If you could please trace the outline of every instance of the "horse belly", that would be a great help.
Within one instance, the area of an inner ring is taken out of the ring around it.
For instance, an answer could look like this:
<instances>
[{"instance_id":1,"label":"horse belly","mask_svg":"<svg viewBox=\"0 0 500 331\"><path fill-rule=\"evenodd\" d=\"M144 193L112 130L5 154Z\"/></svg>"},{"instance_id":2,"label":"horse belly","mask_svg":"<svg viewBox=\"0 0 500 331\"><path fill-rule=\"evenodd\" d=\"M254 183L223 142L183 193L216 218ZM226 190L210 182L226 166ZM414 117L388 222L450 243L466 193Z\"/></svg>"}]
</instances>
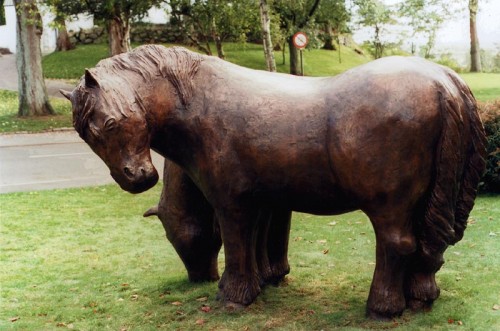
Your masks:
<instances>
[{"instance_id":1,"label":"horse belly","mask_svg":"<svg viewBox=\"0 0 500 331\"><path fill-rule=\"evenodd\" d=\"M294 211L318 215L336 215L345 213L359 209L359 207L350 199L340 191L332 191L330 188L329 192L316 192L313 194L308 194L307 192L299 194L295 194L289 197L289 201L290 209Z\"/></svg>"},{"instance_id":2,"label":"horse belly","mask_svg":"<svg viewBox=\"0 0 500 331\"><path fill-rule=\"evenodd\" d=\"M309 168L303 168L301 172L291 171L279 182L268 181L262 186L261 197L263 202L283 206L287 209L299 212L321 215L335 215L359 209L359 207L354 200L349 197L336 182L329 169L321 169L321 165L312 163ZM312 169L316 171L307 171Z\"/></svg>"}]
</instances>

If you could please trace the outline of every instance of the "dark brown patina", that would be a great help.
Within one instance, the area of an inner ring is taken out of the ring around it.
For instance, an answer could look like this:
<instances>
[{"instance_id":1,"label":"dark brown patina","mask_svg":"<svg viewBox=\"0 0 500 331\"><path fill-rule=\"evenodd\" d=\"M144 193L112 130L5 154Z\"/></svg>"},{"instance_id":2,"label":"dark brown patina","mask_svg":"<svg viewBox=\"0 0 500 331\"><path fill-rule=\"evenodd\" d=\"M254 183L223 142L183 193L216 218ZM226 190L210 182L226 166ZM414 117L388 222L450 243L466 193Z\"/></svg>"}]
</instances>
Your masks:
<instances>
[{"instance_id":1,"label":"dark brown patina","mask_svg":"<svg viewBox=\"0 0 500 331\"><path fill-rule=\"evenodd\" d=\"M367 315L374 317L391 317L400 314L408 306L414 308L430 306L440 293L434 276L443 263L443 253L447 247L461 239L476 195L476 190L484 165L484 134L471 91L456 74L448 69L417 58L390 57L378 60L331 78L307 78L251 70L182 49L149 45L100 62L96 68L87 71L77 88L66 96L72 101L75 127L81 136L110 168L112 175L123 189L137 194L156 184L158 176L152 164L149 149L153 149L179 166L205 198L217 217L225 250L225 269L219 284L221 298L230 303L249 305L260 292L259 250L256 246L260 228L271 227L281 219L268 215L297 211L325 215L338 214L358 209L366 213L372 222L376 236L376 265L367 305Z\"/></svg>"},{"instance_id":2,"label":"dark brown patina","mask_svg":"<svg viewBox=\"0 0 500 331\"><path fill-rule=\"evenodd\" d=\"M174 163L166 159L164 167L164 182L159 204L149 209L143 216L157 215L162 223L168 238L181 258L187 270L190 281L213 281L219 279L217 258L222 244L219 226L213 209L202 193L188 176ZM290 271L287 257L291 210L275 210L266 215L264 213L258 223L256 253L261 287L267 284L277 285Z\"/></svg>"}]
</instances>

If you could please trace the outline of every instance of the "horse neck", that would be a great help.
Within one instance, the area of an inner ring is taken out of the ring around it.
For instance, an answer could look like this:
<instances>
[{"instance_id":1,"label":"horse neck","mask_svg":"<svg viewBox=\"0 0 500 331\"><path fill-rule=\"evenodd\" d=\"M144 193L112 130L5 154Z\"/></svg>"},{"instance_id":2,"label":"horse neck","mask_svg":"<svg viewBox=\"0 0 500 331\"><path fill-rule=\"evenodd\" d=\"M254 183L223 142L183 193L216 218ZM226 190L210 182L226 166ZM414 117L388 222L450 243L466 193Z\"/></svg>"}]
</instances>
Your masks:
<instances>
[{"instance_id":1,"label":"horse neck","mask_svg":"<svg viewBox=\"0 0 500 331\"><path fill-rule=\"evenodd\" d=\"M192 156L190 144L193 144L194 137L190 128L189 121L185 118L188 111L179 98L174 86L167 79L158 79L156 82L144 88L146 117L151 136L151 148L163 156L173 161L182 167L187 167L191 161ZM149 88L153 85L153 89Z\"/></svg>"}]
</instances>

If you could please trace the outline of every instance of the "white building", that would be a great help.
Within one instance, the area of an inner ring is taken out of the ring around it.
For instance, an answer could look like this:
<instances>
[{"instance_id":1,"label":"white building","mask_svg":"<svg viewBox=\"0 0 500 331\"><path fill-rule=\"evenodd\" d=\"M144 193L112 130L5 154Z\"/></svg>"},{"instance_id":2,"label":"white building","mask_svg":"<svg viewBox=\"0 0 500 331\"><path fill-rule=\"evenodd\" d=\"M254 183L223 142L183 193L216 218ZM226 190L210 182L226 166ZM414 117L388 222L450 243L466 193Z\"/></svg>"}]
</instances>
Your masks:
<instances>
[{"instance_id":1,"label":"white building","mask_svg":"<svg viewBox=\"0 0 500 331\"><path fill-rule=\"evenodd\" d=\"M0 48L8 48L11 52L15 52L16 46L16 18L14 5L12 0L7 0L4 2L5 12L6 25L0 25Z\"/></svg>"},{"instance_id":2,"label":"white building","mask_svg":"<svg viewBox=\"0 0 500 331\"><path fill-rule=\"evenodd\" d=\"M0 25L0 48L8 48L12 53L16 53L16 20L15 7L12 0L5 0L4 4L5 10L6 25ZM45 6L39 4L39 9L42 17L43 27L43 33L41 39L41 45L42 53L50 53L54 51L56 47L57 30L50 26L50 25L54 18L54 14ZM67 31L78 31L81 29L89 29L93 27L94 23L93 16L80 14L76 20L66 20ZM153 7L148 11L148 15L141 21L153 23L167 23L168 17L165 8L157 8Z\"/></svg>"}]
</instances>

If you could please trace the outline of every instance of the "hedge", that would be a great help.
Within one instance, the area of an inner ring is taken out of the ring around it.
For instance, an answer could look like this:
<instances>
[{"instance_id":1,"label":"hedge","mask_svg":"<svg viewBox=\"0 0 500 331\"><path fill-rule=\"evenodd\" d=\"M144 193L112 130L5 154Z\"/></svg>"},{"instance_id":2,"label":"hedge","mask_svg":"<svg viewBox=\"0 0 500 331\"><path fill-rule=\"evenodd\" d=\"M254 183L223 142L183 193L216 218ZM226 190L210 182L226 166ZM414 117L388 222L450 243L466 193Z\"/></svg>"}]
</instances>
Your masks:
<instances>
[{"instance_id":1,"label":"hedge","mask_svg":"<svg viewBox=\"0 0 500 331\"><path fill-rule=\"evenodd\" d=\"M492 193L500 193L500 99L484 102L478 102L479 113L483 123L487 137L487 166L486 171L480 184L480 191Z\"/></svg>"}]
</instances>

